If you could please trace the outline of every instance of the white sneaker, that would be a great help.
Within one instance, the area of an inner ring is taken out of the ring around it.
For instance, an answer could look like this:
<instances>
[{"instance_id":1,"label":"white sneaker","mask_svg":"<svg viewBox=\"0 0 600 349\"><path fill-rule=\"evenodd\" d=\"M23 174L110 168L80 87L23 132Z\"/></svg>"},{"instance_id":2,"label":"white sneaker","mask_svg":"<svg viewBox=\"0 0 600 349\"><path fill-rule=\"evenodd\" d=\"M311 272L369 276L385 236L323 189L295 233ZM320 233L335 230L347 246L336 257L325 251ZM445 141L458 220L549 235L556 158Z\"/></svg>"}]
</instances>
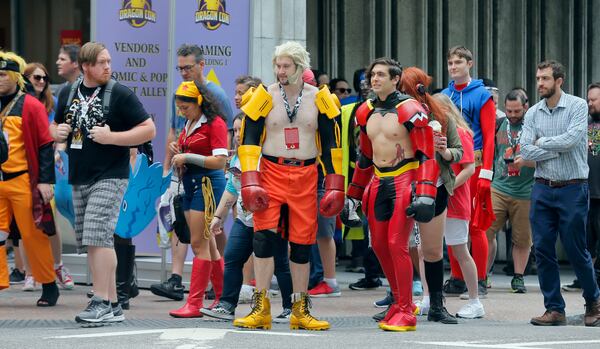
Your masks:
<instances>
[{"instance_id":1,"label":"white sneaker","mask_svg":"<svg viewBox=\"0 0 600 349\"><path fill-rule=\"evenodd\" d=\"M430 303L429 302L425 302L422 300L418 300L414 303L418 307L419 311L417 315L427 315L430 307Z\"/></svg>"},{"instance_id":2,"label":"white sneaker","mask_svg":"<svg viewBox=\"0 0 600 349\"><path fill-rule=\"evenodd\" d=\"M485 312L483 306L481 302L477 301L478 302L470 302L464 305L457 313L457 317L463 318L470 319L482 318L485 314Z\"/></svg>"},{"instance_id":3,"label":"white sneaker","mask_svg":"<svg viewBox=\"0 0 600 349\"><path fill-rule=\"evenodd\" d=\"M39 285L38 284L35 280L32 275L27 275L25 278L24 285L23 283L22 291L28 292L35 291L39 289Z\"/></svg>"},{"instance_id":4,"label":"white sneaker","mask_svg":"<svg viewBox=\"0 0 600 349\"><path fill-rule=\"evenodd\" d=\"M249 304L253 301L252 300L254 292L254 287L250 286L252 285L247 285L243 284L240 291L239 296L238 304Z\"/></svg>"},{"instance_id":5,"label":"white sneaker","mask_svg":"<svg viewBox=\"0 0 600 349\"><path fill-rule=\"evenodd\" d=\"M468 292L466 292L462 294L458 297L462 300L468 300L470 299L469 296Z\"/></svg>"}]
</instances>

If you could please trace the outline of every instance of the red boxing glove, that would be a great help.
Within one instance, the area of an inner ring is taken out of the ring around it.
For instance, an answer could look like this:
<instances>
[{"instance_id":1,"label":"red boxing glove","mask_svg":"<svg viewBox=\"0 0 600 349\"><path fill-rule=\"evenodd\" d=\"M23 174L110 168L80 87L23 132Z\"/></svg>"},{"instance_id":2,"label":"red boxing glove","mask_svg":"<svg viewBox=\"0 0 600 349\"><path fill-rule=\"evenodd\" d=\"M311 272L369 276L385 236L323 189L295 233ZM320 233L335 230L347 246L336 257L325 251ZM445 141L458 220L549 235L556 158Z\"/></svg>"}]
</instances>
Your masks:
<instances>
[{"instance_id":1,"label":"red boxing glove","mask_svg":"<svg viewBox=\"0 0 600 349\"><path fill-rule=\"evenodd\" d=\"M331 217L340 213L344 206L345 201L344 184L345 178L343 175L333 174L328 174L325 178L325 193L320 201L319 210L320 214L325 217Z\"/></svg>"},{"instance_id":2,"label":"red boxing glove","mask_svg":"<svg viewBox=\"0 0 600 349\"><path fill-rule=\"evenodd\" d=\"M267 191L260 185L260 173L257 171L247 171L242 173L241 178L241 193L244 206L249 212L258 212L266 209L269 205L269 197Z\"/></svg>"}]
</instances>

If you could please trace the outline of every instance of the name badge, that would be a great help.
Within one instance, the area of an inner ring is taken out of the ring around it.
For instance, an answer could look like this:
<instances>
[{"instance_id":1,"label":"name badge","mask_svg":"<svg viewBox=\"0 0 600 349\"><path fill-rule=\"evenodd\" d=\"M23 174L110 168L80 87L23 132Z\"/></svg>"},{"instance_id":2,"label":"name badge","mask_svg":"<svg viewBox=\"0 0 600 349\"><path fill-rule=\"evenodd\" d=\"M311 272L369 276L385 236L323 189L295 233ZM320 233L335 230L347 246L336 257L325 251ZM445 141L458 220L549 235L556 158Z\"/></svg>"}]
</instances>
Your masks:
<instances>
[{"instance_id":1,"label":"name badge","mask_svg":"<svg viewBox=\"0 0 600 349\"><path fill-rule=\"evenodd\" d=\"M83 148L83 134L81 130L80 129L76 129L73 133L70 148L79 150Z\"/></svg>"},{"instance_id":2,"label":"name badge","mask_svg":"<svg viewBox=\"0 0 600 349\"><path fill-rule=\"evenodd\" d=\"M288 150L292 150L299 149L299 133L298 128L284 128L284 133L286 148Z\"/></svg>"}]
</instances>

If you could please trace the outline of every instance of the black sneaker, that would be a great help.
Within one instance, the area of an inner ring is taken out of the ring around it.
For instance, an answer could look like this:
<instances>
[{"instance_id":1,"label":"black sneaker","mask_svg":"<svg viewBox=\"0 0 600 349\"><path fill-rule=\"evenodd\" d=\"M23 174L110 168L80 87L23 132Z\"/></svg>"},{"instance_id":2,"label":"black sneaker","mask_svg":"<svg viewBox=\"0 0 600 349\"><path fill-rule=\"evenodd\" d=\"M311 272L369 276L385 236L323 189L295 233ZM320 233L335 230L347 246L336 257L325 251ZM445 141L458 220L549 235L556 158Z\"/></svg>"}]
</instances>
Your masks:
<instances>
[{"instance_id":1,"label":"black sneaker","mask_svg":"<svg viewBox=\"0 0 600 349\"><path fill-rule=\"evenodd\" d=\"M516 275L512 278L511 283L511 291L514 293L525 293L528 291L527 290L524 283L524 279L522 275Z\"/></svg>"},{"instance_id":2,"label":"black sneaker","mask_svg":"<svg viewBox=\"0 0 600 349\"><path fill-rule=\"evenodd\" d=\"M281 314L274 318L273 317L273 322L278 323L289 323L292 312L292 310L287 308L284 308Z\"/></svg>"},{"instance_id":3,"label":"black sneaker","mask_svg":"<svg viewBox=\"0 0 600 349\"><path fill-rule=\"evenodd\" d=\"M456 278L451 278L447 280L446 281L443 286L443 290L444 296L449 297L458 297L463 293L467 291L466 285L464 281L465 280L454 279Z\"/></svg>"},{"instance_id":4,"label":"black sneaker","mask_svg":"<svg viewBox=\"0 0 600 349\"><path fill-rule=\"evenodd\" d=\"M371 317L375 320L377 322L378 322L384 319L390 309L391 305L391 303L386 309L381 312L377 313Z\"/></svg>"},{"instance_id":5,"label":"black sneaker","mask_svg":"<svg viewBox=\"0 0 600 349\"><path fill-rule=\"evenodd\" d=\"M488 291L487 287L487 283L486 280L479 280L478 283L478 295L480 299L484 299L487 298Z\"/></svg>"},{"instance_id":6,"label":"black sneaker","mask_svg":"<svg viewBox=\"0 0 600 349\"><path fill-rule=\"evenodd\" d=\"M375 289L382 286L382 282L379 278L375 279L360 278L357 282L349 284L349 288L352 290L366 290Z\"/></svg>"},{"instance_id":7,"label":"black sneaker","mask_svg":"<svg viewBox=\"0 0 600 349\"><path fill-rule=\"evenodd\" d=\"M211 309L209 308L203 308L199 311L203 314L209 317L230 321L234 319L235 315L234 309L230 306L224 302L220 302Z\"/></svg>"},{"instance_id":8,"label":"black sneaker","mask_svg":"<svg viewBox=\"0 0 600 349\"><path fill-rule=\"evenodd\" d=\"M386 297L380 300L374 302L374 306L377 308L386 308L394 302L394 299L392 294L391 291L388 290L386 293Z\"/></svg>"},{"instance_id":9,"label":"black sneaker","mask_svg":"<svg viewBox=\"0 0 600 349\"><path fill-rule=\"evenodd\" d=\"M75 321L79 323L92 323L107 322L111 321L114 317L113 310L110 304L106 304L100 297L94 296L90 301L87 306L85 310L80 313L75 317Z\"/></svg>"},{"instance_id":10,"label":"black sneaker","mask_svg":"<svg viewBox=\"0 0 600 349\"><path fill-rule=\"evenodd\" d=\"M9 283L12 285L19 284L23 284L25 280L25 273L20 272L17 268L13 268L13 269L9 277Z\"/></svg>"},{"instance_id":11,"label":"black sneaker","mask_svg":"<svg viewBox=\"0 0 600 349\"><path fill-rule=\"evenodd\" d=\"M578 279L574 279L574 280L572 283L572 284L562 286L562 290L569 292L580 292L582 289L580 283Z\"/></svg>"},{"instance_id":12,"label":"black sneaker","mask_svg":"<svg viewBox=\"0 0 600 349\"><path fill-rule=\"evenodd\" d=\"M161 297L165 297L173 300L180 301L184 299L184 291L185 287L173 277L171 277L166 281L162 283L156 284L151 285L150 290L153 294Z\"/></svg>"}]
</instances>

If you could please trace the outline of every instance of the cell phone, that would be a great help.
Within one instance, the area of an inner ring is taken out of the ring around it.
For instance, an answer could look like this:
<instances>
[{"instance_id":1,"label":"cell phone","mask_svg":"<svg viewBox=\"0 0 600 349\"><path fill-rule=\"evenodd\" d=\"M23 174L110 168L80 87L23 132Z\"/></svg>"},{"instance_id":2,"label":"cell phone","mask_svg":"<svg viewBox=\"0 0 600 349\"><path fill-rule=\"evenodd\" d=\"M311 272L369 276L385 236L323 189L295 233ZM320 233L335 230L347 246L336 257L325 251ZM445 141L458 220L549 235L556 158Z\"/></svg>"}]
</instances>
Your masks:
<instances>
[{"instance_id":1,"label":"cell phone","mask_svg":"<svg viewBox=\"0 0 600 349\"><path fill-rule=\"evenodd\" d=\"M241 171L240 169L234 166L227 168L227 171L231 173L235 176L240 176L242 172Z\"/></svg>"},{"instance_id":2,"label":"cell phone","mask_svg":"<svg viewBox=\"0 0 600 349\"><path fill-rule=\"evenodd\" d=\"M514 163L514 158L504 158L504 162L507 164L512 163Z\"/></svg>"}]
</instances>

